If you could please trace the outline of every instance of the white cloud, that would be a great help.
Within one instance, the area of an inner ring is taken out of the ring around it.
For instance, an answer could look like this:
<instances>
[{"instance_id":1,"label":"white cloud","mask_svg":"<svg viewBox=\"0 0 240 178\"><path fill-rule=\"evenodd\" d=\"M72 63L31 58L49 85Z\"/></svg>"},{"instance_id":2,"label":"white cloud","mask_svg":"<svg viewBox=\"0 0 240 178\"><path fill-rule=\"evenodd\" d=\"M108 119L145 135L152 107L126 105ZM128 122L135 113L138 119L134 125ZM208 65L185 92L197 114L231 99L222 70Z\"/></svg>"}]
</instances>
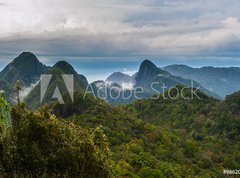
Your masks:
<instances>
[{"instance_id":1,"label":"white cloud","mask_svg":"<svg viewBox=\"0 0 240 178\"><path fill-rule=\"evenodd\" d=\"M39 82L38 80L36 83L31 84L31 86L23 88L20 93L20 99L23 100L27 97L27 96L35 87Z\"/></svg>"},{"instance_id":2,"label":"white cloud","mask_svg":"<svg viewBox=\"0 0 240 178\"><path fill-rule=\"evenodd\" d=\"M135 83L131 82L133 83L122 83L121 86L123 90L133 90L134 88Z\"/></svg>"},{"instance_id":3,"label":"white cloud","mask_svg":"<svg viewBox=\"0 0 240 178\"><path fill-rule=\"evenodd\" d=\"M235 17L229 17L221 22L223 23L221 24L224 24L224 26L229 27L234 27L238 26L239 28L239 23L237 18Z\"/></svg>"},{"instance_id":4,"label":"white cloud","mask_svg":"<svg viewBox=\"0 0 240 178\"><path fill-rule=\"evenodd\" d=\"M137 72L137 70L129 70L128 68L124 68L122 72L123 73L131 76Z\"/></svg>"}]
</instances>

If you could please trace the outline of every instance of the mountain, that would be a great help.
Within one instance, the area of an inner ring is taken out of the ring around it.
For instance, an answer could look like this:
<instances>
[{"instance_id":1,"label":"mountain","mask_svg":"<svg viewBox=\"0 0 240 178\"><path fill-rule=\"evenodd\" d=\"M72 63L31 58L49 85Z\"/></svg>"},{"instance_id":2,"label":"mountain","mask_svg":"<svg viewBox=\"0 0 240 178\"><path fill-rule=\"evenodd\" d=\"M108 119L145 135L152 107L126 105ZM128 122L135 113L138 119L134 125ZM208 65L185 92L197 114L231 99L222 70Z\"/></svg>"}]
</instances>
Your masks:
<instances>
[{"instance_id":1,"label":"mountain","mask_svg":"<svg viewBox=\"0 0 240 178\"><path fill-rule=\"evenodd\" d=\"M33 83L39 80L41 74L45 73L49 68L40 62L35 55L29 52L23 52L4 68L3 71L0 72L0 79L8 82L9 83L13 83L17 80L20 80L23 86L29 86Z\"/></svg>"},{"instance_id":2,"label":"mountain","mask_svg":"<svg viewBox=\"0 0 240 178\"><path fill-rule=\"evenodd\" d=\"M162 70L159 68L154 64L150 61L148 60L144 60L141 64L138 72L135 76L136 83L139 85L144 85L155 77L158 76L169 76L169 73L163 70Z\"/></svg>"},{"instance_id":3,"label":"mountain","mask_svg":"<svg viewBox=\"0 0 240 178\"><path fill-rule=\"evenodd\" d=\"M144 60L141 64L137 73L132 76L133 77L118 72L113 74L105 81L97 81L92 83L94 90L94 94L100 98L104 98L104 100L112 104L117 105L115 104L129 103L136 99L147 98L165 92L166 90L179 84L181 84L185 86L194 88L198 88L205 93L210 96L220 99L220 97L214 93L208 90L203 87L198 83L192 80L176 76L158 67L149 60ZM123 85L130 81L129 86Z\"/></svg>"},{"instance_id":4,"label":"mountain","mask_svg":"<svg viewBox=\"0 0 240 178\"><path fill-rule=\"evenodd\" d=\"M33 108L38 107L43 104L52 101L56 100L51 97L57 92L60 92L61 95L65 94L62 101L66 101L71 102L68 100L71 98L69 88L74 92L77 91L81 91L83 94L87 88L88 82L85 76L78 74L70 64L64 61L58 61L54 66L50 68L46 74L51 75L48 86L45 86L45 92L42 97L42 103L41 100L41 95L40 97L41 92L40 87L41 87L39 82L29 94L25 100L27 106ZM63 75L66 75L64 74L68 74L73 76L73 80L71 82L71 78L66 80L64 80ZM70 101L74 102L74 97L72 99L73 101Z\"/></svg>"},{"instance_id":5,"label":"mountain","mask_svg":"<svg viewBox=\"0 0 240 178\"><path fill-rule=\"evenodd\" d=\"M143 87L147 96L150 96L154 94L158 94L155 92L157 91L161 93L164 92L164 89L168 89L178 84L182 84L186 86L197 88L206 93L207 95L219 98L215 93L209 91L200 85L200 84L193 80L187 79L177 76L173 75L170 73L164 70L159 68L149 60L144 60L140 66L140 67L139 71L135 74L135 87L138 86Z\"/></svg>"},{"instance_id":6,"label":"mountain","mask_svg":"<svg viewBox=\"0 0 240 178\"><path fill-rule=\"evenodd\" d=\"M133 83L133 78L130 76L120 72L116 72L112 74L106 79L106 83L107 82L115 83L120 85L125 84Z\"/></svg>"},{"instance_id":7,"label":"mountain","mask_svg":"<svg viewBox=\"0 0 240 178\"><path fill-rule=\"evenodd\" d=\"M28 87L35 83L40 79L40 75L47 72L46 71L50 68L40 62L35 55L29 52L23 52L4 68L0 73L0 88L4 90L5 91L7 96L11 95L14 96L14 86L16 81L18 80L20 81L23 88Z\"/></svg>"},{"instance_id":8,"label":"mountain","mask_svg":"<svg viewBox=\"0 0 240 178\"><path fill-rule=\"evenodd\" d=\"M169 72L174 75L180 76L184 78L186 78L197 81L200 84L207 89L215 93L223 98L227 95L239 90L240 88L240 68L236 67L208 67L194 68L184 65L172 65L162 68L165 70Z\"/></svg>"}]
</instances>

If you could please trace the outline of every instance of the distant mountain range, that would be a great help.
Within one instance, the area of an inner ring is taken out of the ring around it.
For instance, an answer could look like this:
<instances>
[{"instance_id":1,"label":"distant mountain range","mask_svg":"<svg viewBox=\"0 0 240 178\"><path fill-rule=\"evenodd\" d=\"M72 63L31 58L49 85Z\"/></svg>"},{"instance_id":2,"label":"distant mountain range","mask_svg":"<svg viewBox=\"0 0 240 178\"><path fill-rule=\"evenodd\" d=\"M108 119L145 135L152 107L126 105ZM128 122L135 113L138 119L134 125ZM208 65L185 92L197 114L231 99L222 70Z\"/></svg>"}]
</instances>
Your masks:
<instances>
[{"instance_id":1,"label":"distant mountain range","mask_svg":"<svg viewBox=\"0 0 240 178\"><path fill-rule=\"evenodd\" d=\"M210 96L212 96L216 98L220 98L219 96L212 92L207 90L198 83L193 80L187 79L173 75L171 73L159 68L149 60L144 60L141 64L138 72L136 73L132 76L127 75L120 72L117 72L109 76L106 81L102 81L101 84L98 82L96 86L98 88L102 88L102 90L106 90L106 88L110 88L112 87L111 83L114 84L118 84L119 90L123 90L127 91L128 94L130 89L131 90L140 87L144 89L144 93L139 95L138 94L138 98L145 98L149 97L153 95L157 95L158 93L162 93L168 89L179 84L180 84L191 87L198 88L205 93ZM128 102L133 101L131 100L137 99L133 97L124 101ZM106 101L111 101L111 97L110 99L108 95ZM119 104L115 99L115 102Z\"/></svg>"},{"instance_id":2,"label":"distant mountain range","mask_svg":"<svg viewBox=\"0 0 240 178\"><path fill-rule=\"evenodd\" d=\"M228 67L230 68L222 67L210 67L194 68L184 65L171 65L163 68L163 70L165 70L169 72L174 75L181 76L181 77L189 79L194 80L200 84L207 89L215 93L221 97L223 98L227 95L231 94L239 90L240 90L240 68L236 67Z\"/></svg>"},{"instance_id":3,"label":"distant mountain range","mask_svg":"<svg viewBox=\"0 0 240 178\"><path fill-rule=\"evenodd\" d=\"M83 93L87 89L92 91L95 96L99 96L108 102L114 104L128 103L136 99L135 96L128 97L133 90L139 87L143 88L144 92L138 95L139 98L146 98L164 92L162 86L164 86L168 89L179 84L187 86L193 86L200 89L203 92L208 95L219 99L223 98L227 95L235 92L240 89L240 83L237 82L240 80L240 68L233 67L227 68L216 68L212 67L194 68L183 65L173 65L160 68L148 60L144 60L141 64L137 73L132 76L130 76L120 72L116 72L111 75L104 81L94 81L90 86L85 76L78 74L70 64L64 61L58 61L52 68L41 63L34 54L27 52L23 52L3 69L0 73L0 89L6 91L6 97L12 102L14 102L15 93L14 88L16 80L20 80L23 88L27 88L35 84L32 88L25 100L31 106L36 107L40 105L40 86L39 82L41 74L51 74L54 76L51 80L50 85L43 103L51 101L51 96L53 93L56 85L61 85L63 81L60 74L72 74L74 77L74 82L75 86L74 91L79 91ZM66 87L60 87L61 92L66 92ZM123 99L122 96L127 97L127 99ZM114 87L114 91L110 89ZM108 94L105 96L105 91ZM112 92L110 97L109 92ZM155 84L153 89L153 83Z\"/></svg>"},{"instance_id":4,"label":"distant mountain range","mask_svg":"<svg viewBox=\"0 0 240 178\"><path fill-rule=\"evenodd\" d=\"M170 73L166 71L159 68L149 60L144 60L146 61L143 61L138 72L134 75L135 85L138 86L144 87L148 92L149 90L149 95L155 94L154 93L151 88L153 83L159 83L154 88L158 90L162 94L163 90L162 86L165 86L167 90L171 87L176 86L177 84L181 84L192 87L191 86L193 85L193 87L198 88L204 92L208 95L216 97L219 97L213 93L208 91L198 83L193 80L187 79L173 75Z\"/></svg>"}]
</instances>

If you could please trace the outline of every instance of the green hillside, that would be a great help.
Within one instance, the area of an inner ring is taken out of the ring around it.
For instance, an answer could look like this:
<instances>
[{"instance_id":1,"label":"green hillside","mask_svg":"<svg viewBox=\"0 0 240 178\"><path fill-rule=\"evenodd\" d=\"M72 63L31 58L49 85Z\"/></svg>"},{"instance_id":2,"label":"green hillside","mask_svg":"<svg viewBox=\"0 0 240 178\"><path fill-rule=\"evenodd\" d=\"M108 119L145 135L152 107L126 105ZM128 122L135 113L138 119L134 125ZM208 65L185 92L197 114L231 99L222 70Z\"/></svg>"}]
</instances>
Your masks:
<instances>
[{"instance_id":1,"label":"green hillside","mask_svg":"<svg viewBox=\"0 0 240 178\"><path fill-rule=\"evenodd\" d=\"M55 174L64 175L68 177L85 177L90 175L94 177L147 177L151 178L166 177L225 177L223 169L238 169L240 165L239 143L240 125L239 113L234 109L240 104L236 98L237 92L224 101L220 101L199 92L198 97L188 100L177 96L175 92L171 90L171 96L176 95L176 99L165 98L163 93L158 99L149 99L137 100L131 104L116 106L112 106L90 95L84 96L83 92L75 91L76 102L67 101L65 105L61 105L53 101L43 108L39 110L29 112L19 106L14 107L11 112L13 130L3 125L1 130L3 133L0 140L0 151L1 155L0 166L2 175L21 175L27 178L34 174L38 177L51 176ZM183 91L186 97L191 95L191 91L188 89ZM105 135L98 135L95 141L92 132L100 133ZM233 110L229 109L230 102L234 106ZM86 166L96 171L87 171ZM179 90L185 86L177 85ZM79 146L87 149L79 149ZM72 161L77 162L73 166ZM14 158L17 162L13 164ZM49 174L54 170L54 174ZM51 111L52 115L47 110Z\"/></svg>"},{"instance_id":2,"label":"green hillside","mask_svg":"<svg viewBox=\"0 0 240 178\"><path fill-rule=\"evenodd\" d=\"M202 99L196 98L190 100L186 100L180 97L175 100L169 99L164 99L162 94L158 100L150 99L138 100L131 104L114 107L103 102L85 101L68 106L68 108L83 108L80 111L74 110L74 112L67 110L74 115L68 117L69 120L85 128L95 128L100 125L109 139L111 152L119 170L118 175L124 177L184 177L193 175L200 177L224 177L223 170L229 167L238 169L239 165L239 160L240 156L238 152L239 144L240 123L239 116L229 111L225 100L223 103L200 92L198 94ZM66 113L66 106L55 105L52 111L60 117ZM191 95L190 90L185 90L184 96ZM185 87L179 85L178 88ZM175 96L173 92L171 96Z\"/></svg>"}]
</instances>

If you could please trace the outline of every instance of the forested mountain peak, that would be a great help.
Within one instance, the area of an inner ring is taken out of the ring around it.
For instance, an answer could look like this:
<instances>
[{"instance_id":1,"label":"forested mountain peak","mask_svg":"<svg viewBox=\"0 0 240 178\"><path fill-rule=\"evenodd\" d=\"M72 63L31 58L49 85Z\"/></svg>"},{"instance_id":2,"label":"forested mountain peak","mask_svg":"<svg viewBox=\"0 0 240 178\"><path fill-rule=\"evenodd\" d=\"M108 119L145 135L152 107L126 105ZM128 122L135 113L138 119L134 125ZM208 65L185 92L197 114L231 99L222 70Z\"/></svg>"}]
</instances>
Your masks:
<instances>
[{"instance_id":1,"label":"forested mountain peak","mask_svg":"<svg viewBox=\"0 0 240 178\"><path fill-rule=\"evenodd\" d=\"M62 60L58 62L51 68L58 68L64 71L69 72L75 73L76 72L73 67L72 65L67 62L63 60Z\"/></svg>"},{"instance_id":2,"label":"forested mountain peak","mask_svg":"<svg viewBox=\"0 0 240 178\"><path fill-rule=\"evenodd\" d=\"M22 88L26 88L30 87L39 81L41 74L43 74L47 72L49 68L40 62L34 54L30 52L23 52L9 63L0 73L0 88L5 91L7 97L10 102L13 103L15 102L13 98L15 97L15 92L14 90L15 86L14 86L16 81L19 80L21 84Z\"/></svg>"},{"instance_id":3,"label":"forested mountain peak","mask_svg":"<svg viewBox=\"0 0 240 178\"><path fill-rule=\"evenodd\" d=\"M27 52L23 52L4 68L2 72L0 72L0 78L1 78L8 81L9 82L16 82L14 81L19 80L24 84L29 85L33 80L40 77L40 74L45 73L48 69L48 67L42 64L33 53Z\"/></svg>"},{"instance_id":4,"label":"forested mountain peak","mask_svg":"<svg viewBox=\"0 0 240 178\"><path fill-rule=\"evenodd\" d=\"M30 52L22 52L16 59L15 57L15 61L20 60L29 60L39 62L39 61L36 56L36 55Z\"/></svg>"},{"instance_id":5,"label":"forested mountain peak","mask_svg":"<svg viewBox=\"0 0 240 178\"><path fill-rule=\"evenodd\" d=\"M137 83L140 82L140 83L142 82L146 82L146 81L151 79L157 75L159 74L163 74L164 75L168 73L168 72L165 71L159 68L153 63L149 60L148 61L147 59L143 61L140 66L138 73L137 73L135 78Z\"/></svg>"}]
</instances>

